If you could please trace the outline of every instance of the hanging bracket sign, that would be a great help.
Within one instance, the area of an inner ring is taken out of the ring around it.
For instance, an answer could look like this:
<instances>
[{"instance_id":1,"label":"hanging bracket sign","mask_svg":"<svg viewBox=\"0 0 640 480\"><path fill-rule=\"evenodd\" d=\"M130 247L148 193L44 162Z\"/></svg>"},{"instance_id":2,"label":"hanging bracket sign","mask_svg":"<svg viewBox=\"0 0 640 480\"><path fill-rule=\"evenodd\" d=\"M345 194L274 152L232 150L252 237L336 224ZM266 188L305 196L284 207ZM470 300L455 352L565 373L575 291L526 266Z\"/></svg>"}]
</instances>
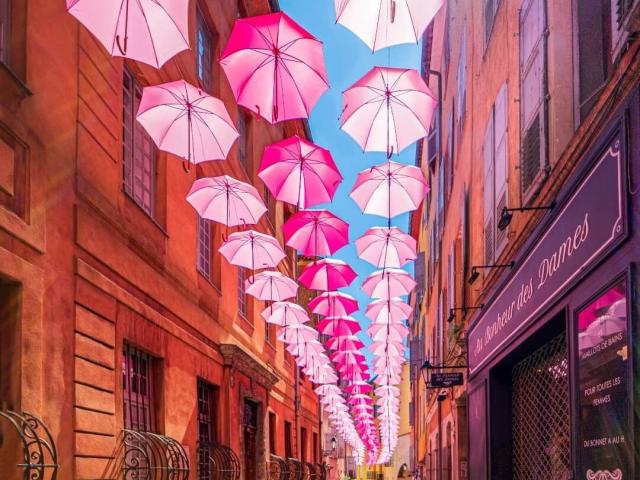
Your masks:
<instances>
[{"instance_id":1,"label":"hanging bracket sign","mask_svg":"<svg viewBox=\"0 0 640 480\"><path fill-rule=\"evenodd\" d=\"M455 386L460 386L464 384L463 373L461 372L455 372L437 373L433 372L435 373L431 373L429 387L434 388L445 388Z\"/></svg>"}]
</instances>

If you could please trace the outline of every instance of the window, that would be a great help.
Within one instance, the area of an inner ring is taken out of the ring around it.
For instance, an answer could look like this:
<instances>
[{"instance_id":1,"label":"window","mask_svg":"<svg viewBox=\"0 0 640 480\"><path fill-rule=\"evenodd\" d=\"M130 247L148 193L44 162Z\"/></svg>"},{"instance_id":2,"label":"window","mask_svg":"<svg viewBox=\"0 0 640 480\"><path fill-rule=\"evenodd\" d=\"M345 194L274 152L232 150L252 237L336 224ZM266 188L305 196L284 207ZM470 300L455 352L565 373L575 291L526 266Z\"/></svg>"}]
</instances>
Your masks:
<instances>
[{"instance_id":1,"label":"window","mask_svg":"<svg viewBox=\"0 0 640 480\"><path fill-rule=\"evenodd\" d=\"M307 458L307 432L306 428L302 427L301 426L300 433L300 441L301 451L300 458L302 462L306 462Z\"/></svg>"},{"instance_id":2,"label":"window","mask_svg":"<svg viewBox=\"0 0 640 480\"><path fill-rule=\"evenodd\" d=\"M312 459L314 463L318 463L318 448L319 450L318 443L318 433L314 432L313 433L312 442L313 450L312 455Z\"/></svg>"},{"instance_id":3,"label":"window","mask_svg":"<svg viewBox=\"0 0 640 480\"><path fill-rule=\"evenodd\" d=\"M449 311L449 310L455 308L455 264L456 260L455 255L455 243L453 242L451 246L450 252L448 257L447 270L447 316Z\"/></svg>"},{"instance_id":4,"label":"window","mask_svg":"<svg viewBox=\"0 0 640 480\"><path fill-rule=\"evenodd\" d=\"M450 22L449 7L447 3L447 10L445 16L444 36L443 47L443 58L445 79L448 75L451 53L450 27Z\"/></svg>"},{"instance_id":5,"label":"window","mask_svg":"<svg viewBox=\"0 0 640 480\"><path fill-rule=\"evenodd\" d=\"M239 313L243 318L247 319L247 312L248 300L246 292L246 287L245 283L246 279L246 272L244 268L238 267L238 309Z\"/></svg>"},{"instance_id":6,"label":"window","mask_svg":"<svg viewBox=\"0 0 640 480\"><path fill-rule=\"evenodd\" d=\"M239 134L238 145L238 158L240 163L248 174L251 172L250 163L250 153L248 149L250 142L250 123L247 115L244 111L240 110L238 112L238 122L237 129Z\"/></svg>"},{"instance_id":7,"label":"window","mask_svg":"<svg viewBox=\"0 0 640 480\"><path fill-rule=\"evenodd\" d=\"M275 340L274 335L274 325L271 324L265 320L265 341L269 344L273 346L275 342L273 341Z\"/></svg>"},{"instance_id":8,"label":"window","mask_svg":"<svg viewBox=\"0 0 640 480\"><path fill-rule=\"evenodd\" d=\"M460 140L462 130L464 122L464 116L466 112L466 40L467 36L466 29L466 24L465 24L460 42L460 52L457 75L457 110L456 108L457 116L458 140Z\"/></svg>"},{"instance_id":9,"label":"window","mask_svg":"<svg viewBox=\"0 0 640 480\"><path fill-rule=\"evenodd\" d=\"M269 412L269 450L271 455L276 455L276 427L277 423L276 414L273 412Z\"/></svg>"},{"instance_id":10,"label":"window","mask_svg":"<svg viewBox=\"0 0 640 480\"><path fill-rule=\"evenodd\" d=\"M436 223L437 239L438 243L440 241L444 227L444 214L445 192L445 164L449 161L441 158L439 164L437 174L437 209ZM436 257L436 261L439 259L438 250L437 248L435 253ZM444 156L448 155L448 153Z\"/></svg>"},{"instance_id":11,"label":"window","mask_svg":"<svg viewBox=\"0 0 640 480\"><path fill-rule=\"evenodd\" d=\"M547 100L545 60L546 54L545 36L546 24L544 4L544 0L525 0L520 11L520 116L521 138L521 157L520 161L521 187L524 203L528 200L540 182L546 166L546 104Z\"/></svg>"},{"instance_id":12,"label":"window","mask_svg":"<svg viewBox=\"0 0 640 480\"><path fill-rule=\"evenodd\" d=\"M443 346L444 324L443 313L444 305L442 291L440 291L438 297L437 325L437 342L438 364L444 364L444 350Z\"/></svg>"},{"instance_id":13,"label":"window","mask_svg":"<svg viewBox=\"0 0 640 480\"><path fill-rule=\"evenodd\" d=\"M200 378L197 383L198 421L198 480L209 480L213 478L210 468L210 448L216 443L217 437L217 428L216 421L218 417L218 388Z\"/></svg>"},{"instance_id":14,"label":"window","mask_svg":"<svg viewBox=\"0 0 640 480\"><path fill-rule=\"evenodd\" d=\"M156 149L152 139L136 120L136 116L142 94L142 90L130 72L125 69L123 81L123 175L125 193L150 216L154 217L155 192Z\"/></svg>"},{"instance_id":15,"label":"window","mask_svg":"<svg viewBox=\"0 0 640 480\"><path fill-rule=\"evenodd\" d=\"M211 280L212 266L212 255L211 248L212 244L211 231L211 226L210 221L197 215L197 269L207 280Z\"/></svg>"},{"instance_id":16,"label":"window","mask_svg":"<svg viewBox=\"0 0 640 480\"><path fill-rule=\"evenodd\" d=\"M21 377L21 371L14 366L21 365L21 333L20 323L21 285L0 276L0 329L3 333L0 337L0 410L8 409L20 412L20 404L19 397Z\"/></svg>"},{"instance_id":17,"label":"window","mask_svg":"<svg viewBox=\"0 0 640 480\"><path fill-rule=\"evenodd\" d=\"M149 432L155 432L157 427L154 383L154 368L157 360L143 351L125 343L123 351L122 373L123 377L123 401L124 423L125 428L138 431Z\"/></svg>"},{"instance_id":18,"label":"window","mask_svg":"<svg viewBox=\"0 0 640 480\"><path fill-rule=\"evenodd\" d=\"M434 113L427 140L427 156L428 160L427 163L430 168L434 168L437 163L438 158L440 154L440 116L439 111L441 107L439 104Z\"/></svg>"},{"instance_id":19,"label":"window","mask_svg":"<svg viewBox=\"0 0 640 480\"><path fill-rule=\"evenodd\" d=\"M503 208L507 206L507 193L508 171L507 148L507 86L505 82L499 91L496 101L491 110L485 133L483 148L484 182L484 260L487 265L494 262L506 243L506 231L496 228Z\"/></svg>"},{"instance_id":20,"label":"window","mask_svg":"<svg viewBox=\"0 0 640 480\"><path fill-rule=\"evenodd\" d=\"M284 429L285 457L289 458L293 456L292 447L292 426L290 422L284 421Z\"/></svg>"},{"instance_id":21,"label":"window","mask_svg":"<svg viewBox=\"0 0 640 480\"><path fill-rule=\"evenodd\" d=\"M199 83L204 90L211 93L212 89L212 67L213 45L213 35L208 25L200 8L198 6L196 16L196 72Z\"/></svg>"},{"instance_id":22,"label":"window","mask_svg":"<svg viewBox=\"0 0 640 480\"><path fill-rule=\"evenodd\" d=\"M500 0L484 0L484 19L485 23L484 36L484 43L485 49L488 45L494 23Z\"/></svg>"},{"instance_id":23,"label":"window","mask_svg":"<svg viewBox=\"0 0 640 480\"><path fill-rule=\"evenodd\" d=\"M10 0L0 0L0 63L9 63L9 50L11 29L10 26L11 15L10 4Z\"/></svg>"},{"instance_id":24,"label":"window","mask_svg":"<svg viewBox=\"0 0 640 480\"><path fill-rule=\"evenodd\" d=\"M449 133L448 142L448 152L446 158L446 179L445 186L446 192L445 199L448 200L450 196L453 186L453 181L455 160L455 126L453 113L455 108L455 102L452 100L451 108L449 112L448 123L448 129Z\"/></svg>"}]
</instances>

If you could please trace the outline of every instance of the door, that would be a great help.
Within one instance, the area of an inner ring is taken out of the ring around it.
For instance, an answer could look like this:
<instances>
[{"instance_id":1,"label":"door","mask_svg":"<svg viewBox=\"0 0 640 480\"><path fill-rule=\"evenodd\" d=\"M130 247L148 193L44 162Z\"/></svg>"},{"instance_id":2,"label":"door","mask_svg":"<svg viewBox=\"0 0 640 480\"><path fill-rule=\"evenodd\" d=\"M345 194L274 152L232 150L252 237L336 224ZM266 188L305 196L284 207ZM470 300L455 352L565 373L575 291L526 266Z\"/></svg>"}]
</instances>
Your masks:
<instances>
[{"instance_id":1,"label":"door","mask_svg":"<svg viewBox=\"0 0 640 480\"><path fill-rule=\"evenodd\" d=\"M257 444L258 410L258 404L245 399L244 405L243 420L244 465L244 480L256 480L257 458L256 450Z\"/></svg>"}]
</instances>

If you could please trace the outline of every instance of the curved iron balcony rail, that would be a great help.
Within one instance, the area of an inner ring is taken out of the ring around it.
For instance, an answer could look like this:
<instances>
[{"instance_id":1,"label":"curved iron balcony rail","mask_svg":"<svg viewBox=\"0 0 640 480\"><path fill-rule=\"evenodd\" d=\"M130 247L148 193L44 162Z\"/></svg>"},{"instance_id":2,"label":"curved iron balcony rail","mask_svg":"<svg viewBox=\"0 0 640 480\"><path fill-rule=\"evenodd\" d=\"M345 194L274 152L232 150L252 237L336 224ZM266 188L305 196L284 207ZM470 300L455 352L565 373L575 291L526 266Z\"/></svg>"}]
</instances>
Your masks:
<instances>
[{"instance_id":1,"label":"curved iron balcony rail","mask_svg":"<svg viewBox=\"0 0 640 480\"><path fill-rule=\"evenodd\" d=\"M158 434L124 429L122 441L123 450L122 467L124 479L139 480L187 480L189 475L189 461L183 446L179 442L172 438Z\"/></svg>"},{"instance_id":2,"label":"curved iron balcony rail","mask_svg":"<svg viewBox=\"0 0 640 480\"><path fill-rule=\"evenodd\" d=\"M15 431L22 447L22 456L23 462L15 466L24 469L24 478L31 480L44 480L49 471L51 480L56 480L58 467L56 447L50 432L41 419L27 412L18 413L10 410L0 410L0 420L5 419Z\"/></svg>"},{"instance_id":3,"label":"curved iron balcony rail","mask_svg":"<svg viewBox=\"0 0 640 480\"><path fill-rule=\"evenodd\" d=\"M271 454L270 459L268 466L268 475L269 480L289 480L290 478L289 465L286 458L281 457Z\"/></svg>"},{"instance_id":4,"label":"curved iron balcony rail","mask_svg":"<svg viewBox=\"0 0 640 480\"><path fill-rule=\"evenodd\" d=\"M212 480L240 480L240 462L238 457L232 449L226 446L215 444L199 444L198 448L199 468L200 469L198 478Z\"/></svg>"},{"instance_id":5,"label":"curved iron balcony rail","mask_svg":"<svg viewBox=\"0 0 640 480\"><path fill-rule=\"evenodd\" d=\"M300 460L290 457L287 460L289 475L288 480L305 480L304 471L304 465Z\"/></svg>"}]
</instances>

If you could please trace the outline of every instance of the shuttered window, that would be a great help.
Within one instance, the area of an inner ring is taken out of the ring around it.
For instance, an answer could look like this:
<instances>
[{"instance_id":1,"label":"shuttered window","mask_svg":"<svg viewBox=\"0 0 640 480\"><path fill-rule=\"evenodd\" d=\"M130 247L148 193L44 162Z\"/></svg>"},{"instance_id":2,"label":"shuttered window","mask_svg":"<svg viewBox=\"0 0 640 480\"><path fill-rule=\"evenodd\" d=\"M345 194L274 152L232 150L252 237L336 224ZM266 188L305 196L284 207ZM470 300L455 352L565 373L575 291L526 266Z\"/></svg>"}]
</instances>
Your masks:
<instances>
[{"instance_id":1,"label":"shuttered window","mask_svg":"<svg viewBox=\"0 0 640 480\"><path fill-rule=\"evenodd\" d=\"M457 106L456 110L457 114L458 139L459 141L464 122L464 118L466 111L466 72L467 68L466 61L466 41L467 37L466 28L466 24L463 29L460 45L460 52L457 75Z\"/></svg>"},{"instance_id":2,"label":"shuttered window","mask_svg":"<svg viewBox=\"0 0 640 480\"><path fill-rule=\"evenodd\" d=\"M418 304L422 302L422 300L426 283L425 270L425 251L420 251L414 264L415 275L415 279L417 283L416 296L416 303Z\"/></svg>"},{"instance_id":3,"label":"shuttered window","mask_svg":"<svg viewBox=\"0 0 640 480\"><path fill-rule=\"evenodd\" d=\"M444 214L445 192L445 169L444 167L447 160L441 158L438 168L437 175L438 186L437 187L437 215L436 219L437 229L437 236L438 242L441 238L444 225ZM436 261L438 258L438 253L436 250Z\"/></svg>"},{"instance_id":4,"label":"shuttered window","mask_svg":"<svg viewBox=\"0 0 640 480\"><path fill-rule=\"evenodd\" d=\"M546 94L546 46L545 37L546 33L545 0L524 0L520 14L520 106L521 128L521 157L520 162L521 184L522 193L525 201L530 197L540 182L546 166Z\"/></svg>"},{"instance_id":5,"label":"shuttered window","mask_svg":"<svg viewBox=\"0 0 640 480\"><path fill-rule=\"evenodd\" d=\"M437 357L439 365L444 363L444 350L443 346L444 330L444 301L442 291L440 291L438 297L437 325L437 332L436 336L437 344L436 348L438 353Z\"/></svg>"},{"instance_id":6,"label":"shuttered window","mask_svg":"<svg viewBox=\"0 0 640 480\"><path fill-rule=\"evenodd\" d=\"M249 174L251 173L249 153L248 146L250 141L249 136L250 132L249 125L249 119L243 110L239 110L238 115L238 122L237 129L239 134L238 145L238 155L240 164L244 167L246 172Z\"/></svg>"},{"instance_id":7,"label":"shuttered window","mask_svg":"<svg viewBox=\"0 0 640 480\"><path fill-rule=\"evenodd\" d=\"M446 8L444 32L443 51L444 72L447 76L450 62L451 52L450 27L450 13L448 3Z\"/></svg>"},{"instance_id":8,"label":"shuttered window","mask_svg":"<svg viewBox=\"0 0 640 480\"><path fill-rule=\"evenodd\" d=\"M455 269L456 261L455 248L455 244L453 241L448 258L447 269L447 315L449 310L455 307Z\"/></svg>"},{"instance_id":9,"label":"shuttered window","mask_svg":"<svg viewBox=\"0 0 640 480\"><path fill-rule=\"evenodd\" d=\"M202 88L211 94L212 88L212 68L213 46L213 36L211 31L200 8L198 6L196 14L196 72L198 80Z\"/></svg>"},{"instance_id":10,"label":"shuttered window","mask_svg":"<svg viewBox=\"0 0 640 480\"><path fill-rule=\"evenodd\" d=\"M486 49L489 42L496 15L500 1L501 0L483 0L484 4L483 6L484 18L484 44Z\"/></svg>"},{"instance_id":11,"label":"shuttered window","mask_svg":"<svg viewBox=\"0 0 640 480\"><path fill-rule=\"evenodd\" d=\"M238 312L243 318L248 319L247 313L248 309L247 306L248 306L245 281L246 281L246 272L244 268L238 267Z\"/></svg>"},{"instance_id":12,"label":"shuttered window","mask_svg":"<svg viewBox=\"0 0 640 480\"><path fill-rule=\"evenodd\" d=\"M212 255L211 248L212 244L211 225L208 220L197 215L197 269L207 280L211 281L212 275Z\"/></svg>"},{"instance_id":13,"label":"shuttered window","mask_svg":"<svg viewBox=\"0 0 640 480\"><path fill-rule=\"evenodd\" d=\"M149 216L154 217L155 190L156 149L152 139L136 120L136 116L143 91L130 73L125 69L123 80L123 179L125 193L131 197Z\"/></svg>"},{"instance_id":14,"label":"shuttered window","mask_svg":"<svg viewBox=\"0 0 640 480\"><path fill-rule=\"evenodd\" d=\"M507 83L503 83L490 113L485 132L483 147L483 153L484 191L483 196L484 218L484 259L487 264L494 262L497 256L506 243L506 230L502 231L496 227L503 209L507 206L508 184L507 129L507 120L508 116L507 107Z\"/></svg>"},{"instance_id":15,"label":"shuttered window","mask_svg":"<svg viewBox=\"0 0 640 480\"><path fill-rule=\"evenodd\" d=\"M10 23L11 15L10 4L10 0L0 0L0 63L9 63L10 30L11 32Z\"/></svg>"},{"instance_id":16,"label":"shuttered window","mask_svg":"<svg viewBox=\"0 0 640 480\"><path fill-rule=\"evenodd\" d=\"M427 140L427 152L428 164L429 168L433 168L437 163L440 153L440 119L439 110L435 110L433 118L433 122L430 128ZM440 105L436 108L440 110Z\"/></svg>"}]
</instances>

